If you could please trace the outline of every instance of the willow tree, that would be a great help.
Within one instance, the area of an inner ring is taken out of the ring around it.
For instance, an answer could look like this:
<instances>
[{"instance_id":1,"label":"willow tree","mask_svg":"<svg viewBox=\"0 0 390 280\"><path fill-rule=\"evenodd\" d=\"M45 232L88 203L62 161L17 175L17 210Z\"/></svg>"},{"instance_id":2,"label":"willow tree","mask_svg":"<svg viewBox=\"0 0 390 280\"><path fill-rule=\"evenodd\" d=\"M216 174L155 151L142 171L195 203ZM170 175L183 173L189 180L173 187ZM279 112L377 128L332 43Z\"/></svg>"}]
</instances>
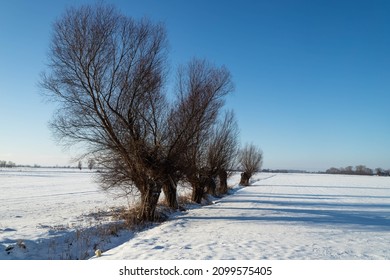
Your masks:
<instances>
[{"instance_id":1,"label":"willow tree","mask_svg":"<svg viewBox=\"0 0 390 280\"><path fill-rule=\"evenodd\" d=\"M204 60L195 59L185 66L181 68L178 75L177 94L177 105L174 114L175 133L177 137L184 145L178 145L186 148L180 156L181 165L180 170L184 178L192 185L192 200L198 203L200 203L209 179L208 156L209 147L212 134L221 112L221 108L225 105L225 98L233 89L233 85L230 72L224 67L218 67Z\"/></svg>"},{"instance_id":2,"label":"willow tree","mask_svg":"<svg viewBox=\"0 0 390 280\"><path fill-rule=\"evenodd\" d=\"M157 201L161 191L162 183L161 165L163 161L162 143L165 137L165 122L167 102L162 91L166 74L166 32L163 25L152 23L146 19L135 20L122 14L110 6L96 5L69 9L54 23L48 58L48 71L42 75L41 84L49 98L58 104L58 109L51 122L51 128L60 144L68 146L81 144L85 152L81 156L93 158L97 164L104 166L106 171L100 174L100 181L104 189L120 188L129 193L139 192L141 204L139 218L143 220L153 220Z\"/></svg>"},{"instance_id":3,"label":"willow tree","mask_svg":"<svg viewBox=\"0 0 390 280\"><path fill-rule=\"evenodd\" d=\"M249 181L253 174L256 172L260 171L263 161L263 154L262 150L253 144L246 144L240 151L238 156L239 160L240 167L241 167L243 171L241 175L240 185L247 186L249 185Z\"/></svg>"},{"instance_id":4,"label":"willow tree","mask_svg":"<svg viewBox=\"0 0 390 280\"><path fill-rule=\"evenodd\" d=\"M221 120L216 124L213 132L210 138L207 155L207 163L209 174L209 182L213 183L208 187L208 192L213 195L218 194L225 194L228 190L227 177L228 179L228 173L235 168L238 152L238 147L239 143L238 138L239 132L233 111L227 111ZM219 186L217 188L215 183L211 182L218 177L219 179Z\"/></svg>"}]
</instances>

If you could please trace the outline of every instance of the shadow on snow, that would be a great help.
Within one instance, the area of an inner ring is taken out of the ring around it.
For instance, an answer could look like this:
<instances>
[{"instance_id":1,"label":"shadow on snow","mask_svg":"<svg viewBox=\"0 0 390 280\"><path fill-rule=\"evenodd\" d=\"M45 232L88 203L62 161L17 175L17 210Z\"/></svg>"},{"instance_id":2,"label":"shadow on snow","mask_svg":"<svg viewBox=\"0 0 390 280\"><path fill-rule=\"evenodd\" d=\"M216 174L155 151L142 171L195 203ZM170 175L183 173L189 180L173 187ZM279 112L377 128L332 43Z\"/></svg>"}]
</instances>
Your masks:
<instances>
[{"instance_id":1,"label":"shadow on snow","mask_svg":"<svg viewBox=\"0 0 390 280\"><path fill-rule=\"evenodd\" d=\"M351 227L354 229L372 231L390 231L390 203L383 203L355 202L347 203L339 200L344 198L361 199L390 199L390 196L373 196L318 194L285 194L257 193L246 193L239 194L232 199L221 200L215 205L207 206L210 210L214 209L218 211L228 210L234 215L220 216L212 216L184 217L185 219L198 220L226 220L263 222L276 222L299 223L305 225L321 225L339 227ZM310 186L290 185L276 185L287 187L308 187ZM330 186L326 188L360 188L358 187L344 187ZM254 207L241 207L245 203ZM388 190L388 188L373 188L376 189L384 189ZM244 215L237 215L242 211ZM256 187L252 185L248 188Z\"/></svg>"}]
</instances>

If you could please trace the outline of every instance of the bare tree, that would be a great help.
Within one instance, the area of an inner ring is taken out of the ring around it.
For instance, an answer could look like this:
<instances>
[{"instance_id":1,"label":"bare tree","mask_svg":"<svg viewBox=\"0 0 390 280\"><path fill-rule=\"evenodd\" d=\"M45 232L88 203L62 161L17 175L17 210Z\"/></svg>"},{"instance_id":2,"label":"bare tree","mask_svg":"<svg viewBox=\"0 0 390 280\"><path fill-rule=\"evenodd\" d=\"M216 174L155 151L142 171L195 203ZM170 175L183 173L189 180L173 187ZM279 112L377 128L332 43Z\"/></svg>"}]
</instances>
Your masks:
<instances>
[{"instance_id":1,"label":"bare tree","mask_svg":"<svg viewBox=\"0 0 390 280\"><path fill-rule=\"evenodd\" d=\"M88 167L91 171L94 167L95 165L95 160L92 158L91 157L88 161Z\"/></svg>"},{"instance_id":2,"label":"bare tree","mask_svg":"<svg viewBox=\"0 0 390 280\"><path fill-rule=\"evenodd\" d=\"M373 175L373 170L369 168L368 168L364 165L357 165L355 168L356 171L354 172L358 175Z\"/></svg>"},{"instance_id":3,"label":"bare tree","mask_svg":"<svg viewBox=\"0 0 390 280\"><path fill-rule=\"evenodd\" d=\"M119 188L126 193L139 193L141 198L141 207L139 218L143 220L153 220L157 202L161 189L162 175L160 171L163 136L164 110L167 106L162 90L165 78L166 42L166 32L162 25L152 23L145 19L137 21L123 15L110 6L84 6L77 9L68 9L65 13L54 25L49 56L49 66L50 72L43 75L41 84L51 98L61 106L51 123L51 127L59 142L67 146L82 143L85 150L83 156L95 159L98 164L105 168L106 172L101 173L100 181L104 189Z\"/></svg>"},{"instance_id":4,"label":"bare tree","mask_svg":"<svg viewBox=\"0 0 390 280\"><path fill-rule=\"evenodd\" d=\"M239 162L243 171L242 175L241 173L241 178L240 185L247 186L249 185L249 181L250 179L254 173L260 171L262 164L263 158L263 154L260 148L256 147L254 144L246 144L244 148L241 149L239 156Z\"/></svg>"},{"instance_id":5,"label":"bare tree","mask_svg":"<svg viewBox=\"0 0 390 280\"><path fill-rule=\"evenodd\" d=\"M386 172L381 168L375 168L375 174L378 176L384 176L382 175Z\"/></svg>"},{"instance_id":6,"label":"bare tree","mask_svg":"<svg viewBox=\"0 0 390 280\"><path fill-rule=\"evenodd\" d=\"M207 162L209 173L209 184L208 192L213 195L217 193L221 194L225 194L228 190L227 180L228 176L228 171L233 169L236 163L236 159L238 151L238 127L232 110L225 113L225 114L223 119L215 125L214 131L210 137L210 141L207 154ZM219 185L218 189L215 189L216 185L212 181L217 177L219 177Z\"/></svg>"},{"instance_id":7,"label":"bare tree","mask_svg":"<svg viewBox=\"0 0 390 280\"><path fill-rule=\"evenodd\" d=\"M344 170L345 174L354 174L354 171L352 166L346 166Z\"/></svg>"},{"instance_id":8,"label":"bare tree","mask_svg":"<svg viewBox=\"0 0 390 280\"><path fill-rule=\"evenodd\" d=\"M182 164L179 169L179 173L191 184L193 190L192 195L192 200L200 204L209 176L209 171L207 163L207 153L213 128L217 120L225 101L224 97L233 90L233 86L230 73L225 67L217 67L203 60L193 59L186 67L179 69L177 88L177 103L173 112L171 122L173 143L179 143L175 147L180 147L181 152L179 157Z\"/></svg>"}]
</instances>

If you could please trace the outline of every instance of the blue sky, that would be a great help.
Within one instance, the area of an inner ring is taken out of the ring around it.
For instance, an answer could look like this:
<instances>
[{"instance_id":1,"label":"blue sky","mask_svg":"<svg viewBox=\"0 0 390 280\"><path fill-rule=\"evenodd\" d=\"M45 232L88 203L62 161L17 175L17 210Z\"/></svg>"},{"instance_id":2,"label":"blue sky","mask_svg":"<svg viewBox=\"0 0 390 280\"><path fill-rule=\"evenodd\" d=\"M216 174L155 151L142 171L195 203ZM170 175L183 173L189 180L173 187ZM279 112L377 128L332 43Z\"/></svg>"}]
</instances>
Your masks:
<instances>
[{"instance_id":1,"label":"blue sky","mask_svg":"<svg viewBox=\"0 0 390 280\"><path fill-rule=\"evenodd\" d=\"M315 170L362 164L372 168L382 167L390 170L390 1L275 0L261 1L207 1L153 0L133 1L107 0L128 16L139 18L144 16L166 24L170 46L169 61L173 76L177 66L195 57L205 58L218 65L224 65L231 71L236 91L227 99L227 108L234 109L239 123L241 143L251 142L261 147L264 153L264 168L283 168ZM10 160L20 164L67 165L74 154L70 151L63 151L53 140L47 124L53 114L54 104L45 103L39 93L39 74L45 70L52 23L67 7L95 1L28 1L16 0L2 2L0 12L0 160Z\"/></svg>"}]
</instances>

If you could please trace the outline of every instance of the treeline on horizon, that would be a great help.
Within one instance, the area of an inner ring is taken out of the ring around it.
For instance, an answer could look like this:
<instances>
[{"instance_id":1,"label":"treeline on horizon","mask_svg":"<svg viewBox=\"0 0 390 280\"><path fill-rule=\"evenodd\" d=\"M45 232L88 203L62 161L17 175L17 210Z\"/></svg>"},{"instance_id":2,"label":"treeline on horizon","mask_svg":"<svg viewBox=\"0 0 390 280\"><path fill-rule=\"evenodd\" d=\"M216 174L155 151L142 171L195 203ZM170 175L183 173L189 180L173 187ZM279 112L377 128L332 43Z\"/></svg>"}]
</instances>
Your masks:
<instances>
[{"instance_id":1,"label":"treeline on horizon","mask_svg":"<svg viewBox=\"0 0 390 280\"><path fill-rule=\"evenodd\" d=\"M0 160L0 168L6 168L4 167L9 168L15 167L17 166L14 162L10 161L6 162L8 161L4 161Z\"/></svg>"},{"instance_id":2,"label":"treeline on horizon","mask_svg":"<svg viewBox=\"0 0 390 280\"><path fill-rule=\"evenodd\" d=\"M20 167L27 168L70 168L80 168L79 166L75 165L74 166L68 165L59 166L61 165L54 165L56 166L50 165L44 166L36 164L32 165L26 164L18 164L14 162L10 161L6 161L0 160L0 168L16 168Z\"/></svg>"},{"instance_id":3,"label":"treeline on horizon","mask_svg":"<svg viewBox=\"0 0 390 280\"><path fill-rule=\"evenodd\" d=\"M388 170L381 168L377 168L373 169L369 168L364 165L357 165L356 167L350 166L338 168L332 167L326 170L325 172L321 171L312 172L304 170L282 169L262 169L262 172L273 173L300 173L323 174L334 174L353 175L380 176L390 176L390 169Z\"/></svg>"},{"instance_id":4,"label":"treeline on horizon","mask_svg":"<svg viewBox=\"0 0 390 280\"><path fill-rule=\"evenodd\" d=\"M373 176L371 175L384 176L390 176L390 170L386 170L382 168L375 168L375 170L369 168L364 165L357 165L356 167L350 166L348 166L344 168L338 168L332 167L326 170L325 173L328 174L336 174L357 175L366 175Z\"/></svg>"}]
</instances>

